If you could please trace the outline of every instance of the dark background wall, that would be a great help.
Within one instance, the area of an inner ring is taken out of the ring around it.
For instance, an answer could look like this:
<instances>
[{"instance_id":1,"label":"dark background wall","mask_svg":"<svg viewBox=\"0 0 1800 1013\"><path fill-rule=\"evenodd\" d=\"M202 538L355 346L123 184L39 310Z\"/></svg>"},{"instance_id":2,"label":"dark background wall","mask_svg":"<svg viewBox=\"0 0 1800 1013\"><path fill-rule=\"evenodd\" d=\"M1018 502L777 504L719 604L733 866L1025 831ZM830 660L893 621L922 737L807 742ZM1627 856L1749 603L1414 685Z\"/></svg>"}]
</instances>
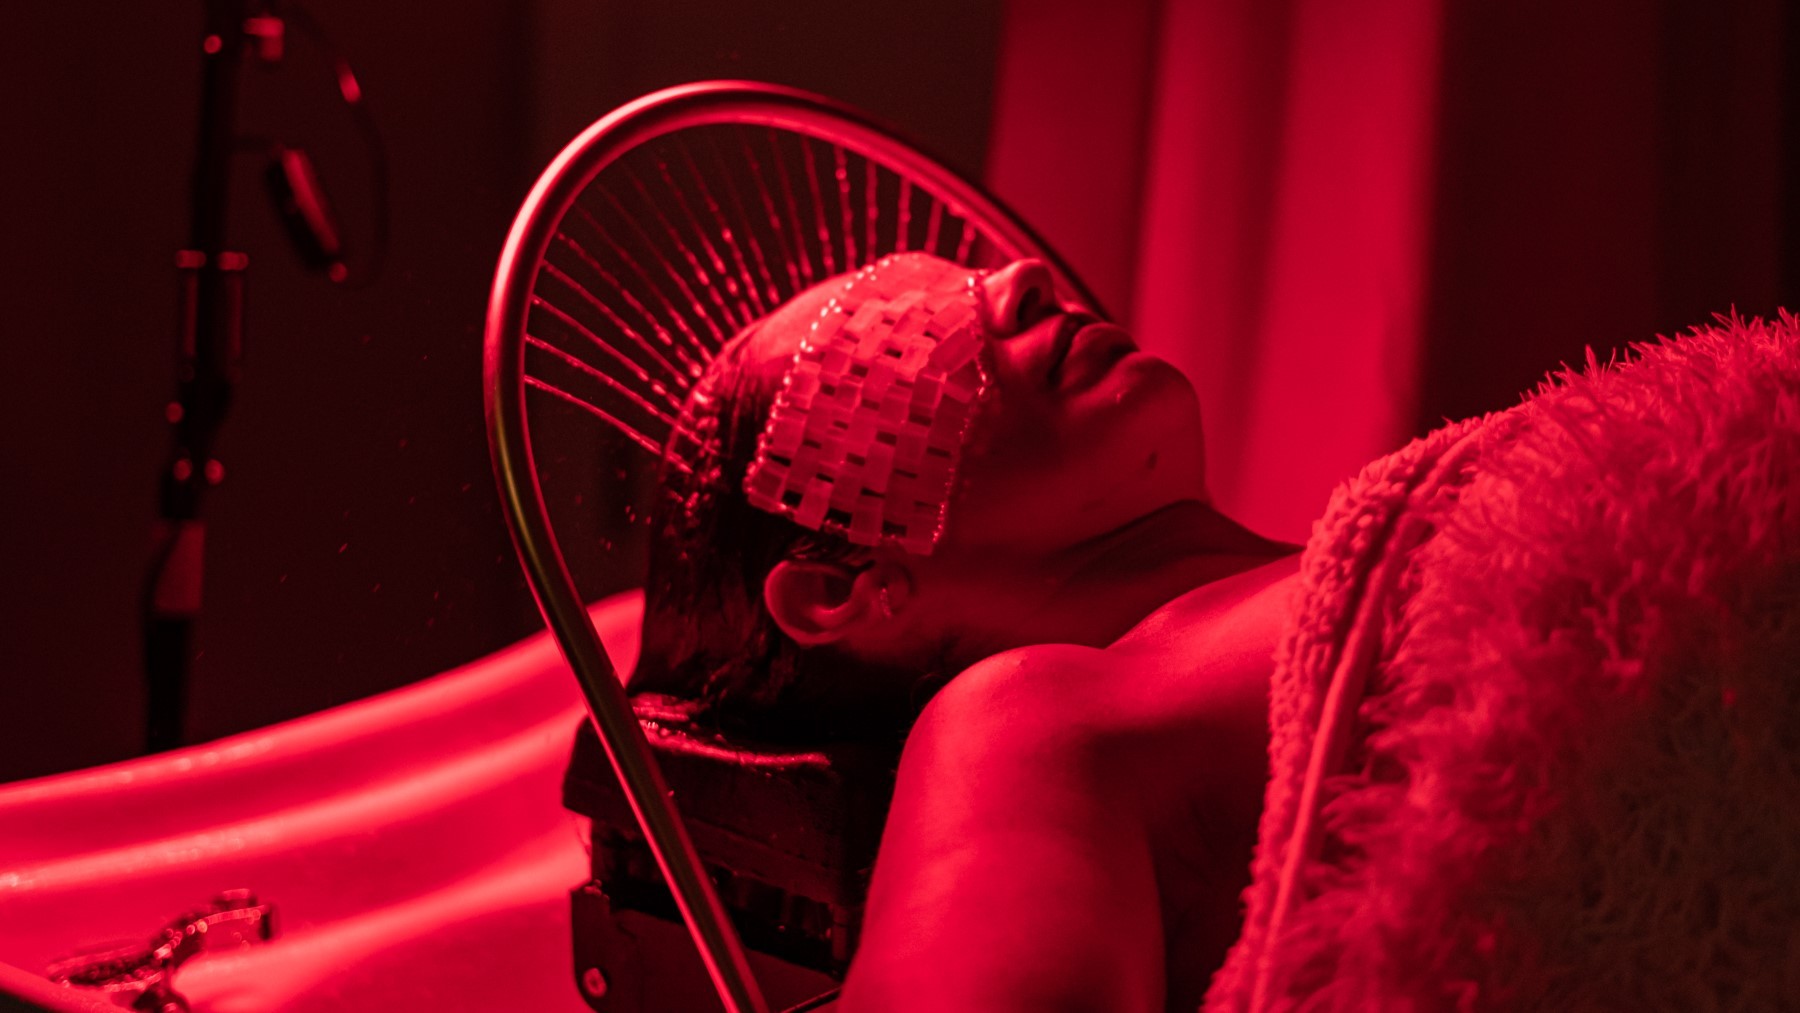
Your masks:
<instances>
[{"instance_id":1,"label":"dark background wall","mask_svg":"<svg viewBox=\"0 0 1800 1013\"><path fill-rule=\"evenodd\" d=\"M1630 343L1679 333L1730 310L1766 317L1800 306L1800 68L1791 57L1800 41L1800 8L1783 0L1671 0L1625 5L1532 1L1446 4L1426 342L1422 359L1418 429L1511 404L1561 362L1580 364L1589 345L1603 361Z\"/></svg>"},{"instance_id":2,"label":"dark background wall","mask_svg":"<svg viewBox=\"0 0 1800 1013\"><path fill-rule=\"evenodd\" d=\"M219 447L227 479L209 502L205 614L194 665L190 726L197 740L233 733L386 690L471 660L539 627L497 512L480 420L479 337L491 271L511 216L539 168L584 125L620 102L663 85L716 77L762 78L832 94L900 123L962 170L978 173L984 160L1000 5L939 0L876 7L804 0L767 6L574 0L418 6L316 0L305 5L355 67L386 144L393 188L388 268L370 288L351 292L303 272L268 209L255 152L240 159L229 235L252 260L245 374ZM167 441L162 408L173 392L174 254L184 239L197 98L201 9L200 3L36 8L5 32L4 263L6 342L0 473L0 782L127 757L140 751L143 700L135 609ZM282 65L245 73L243 132L304 145L318 162L353 244L367 248L371 207L367 159L319 47L295 32ZM589 590L611 590L635 578L602 573Z\"/></svg>"}]
</instances>

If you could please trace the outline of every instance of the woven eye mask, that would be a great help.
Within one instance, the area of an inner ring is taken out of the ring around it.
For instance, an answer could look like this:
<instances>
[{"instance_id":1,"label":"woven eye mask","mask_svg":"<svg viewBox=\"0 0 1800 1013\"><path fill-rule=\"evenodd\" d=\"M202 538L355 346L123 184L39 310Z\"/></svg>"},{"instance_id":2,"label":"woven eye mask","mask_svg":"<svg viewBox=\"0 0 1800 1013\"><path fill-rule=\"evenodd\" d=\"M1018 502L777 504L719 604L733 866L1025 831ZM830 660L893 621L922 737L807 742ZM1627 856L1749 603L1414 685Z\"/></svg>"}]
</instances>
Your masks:
<instances>
[{"instance_id":1,"label":"woven eye mask","mask_svg":"<svg viewBox=\"0 0 1800 1013\"><path fill-rule=\"evenodd\" d=\"M988 378L979 359L985 336L978 274L950 273L919 257L891 256L862 269L823 307L785 376L744 483L750 504L788 518L803 527L840 534L857 545L893 544L915 554L929 555L940 537L963 443Z\"/></svg>"}]
</instances>

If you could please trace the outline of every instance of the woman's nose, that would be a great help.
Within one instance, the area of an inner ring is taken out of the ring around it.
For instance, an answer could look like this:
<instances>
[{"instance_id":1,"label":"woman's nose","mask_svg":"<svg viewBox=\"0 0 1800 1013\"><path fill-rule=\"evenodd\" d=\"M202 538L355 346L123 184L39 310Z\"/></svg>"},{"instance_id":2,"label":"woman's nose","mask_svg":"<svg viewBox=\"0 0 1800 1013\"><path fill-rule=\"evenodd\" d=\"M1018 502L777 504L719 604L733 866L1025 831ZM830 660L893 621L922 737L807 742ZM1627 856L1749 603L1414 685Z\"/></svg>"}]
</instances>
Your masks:
<instances>
[{"instance_id":1,"label":"woman's nose","mask_svg":"<svg viewBox=\"0 0 1800 1013\"><path fill-rule=\"evenodd\" d=\"M1046 316L1056 313L1058 308L1053 277L1046 263L1035 258L1026 258L1014 262L1002 269L989 275L982 281L989 333L996 337L1008 337L1021 333Z\"/></svg>"}]
</instances>

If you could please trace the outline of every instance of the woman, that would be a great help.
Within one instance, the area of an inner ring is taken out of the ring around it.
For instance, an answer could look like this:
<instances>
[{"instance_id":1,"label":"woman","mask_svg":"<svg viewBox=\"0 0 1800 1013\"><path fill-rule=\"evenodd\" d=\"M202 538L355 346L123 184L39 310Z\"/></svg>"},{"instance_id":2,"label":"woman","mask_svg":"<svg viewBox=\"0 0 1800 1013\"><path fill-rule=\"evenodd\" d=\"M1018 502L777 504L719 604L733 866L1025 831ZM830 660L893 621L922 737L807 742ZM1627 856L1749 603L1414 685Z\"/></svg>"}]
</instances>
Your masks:
<instances>
[{"instance_id":1,"label":"woman","mask_svg":"<svg viewBox=\"0 0 1800 1013\"><path fill-rule=\"evenodd\" d=\"M695 403L696 467L668 530L733 545L728 516L767 525L723 572L678 537L664 547L648 636L722 717L748 721L789 706L825 725L904 724L916 693L941 686L908 735L844 1009L1193 1009L1209 977L1208 1009L1789 1009L1800 990L1800 880L1793 876L1800 833L1800 557L1800 320L1727 318L1609 365L1565 372L1509 410L1447 426L1373 463L1339 489L1315 528L1300 576L1288 548L1253 536L1206 505L1195 395L1181 378L1112 328L1057 309L1043 268L1027 261L987 277L917 256L900 262L896 285L852 283L805 295L735 347ZM977 398L966 429L923 411L918 424L965 435L938 462L955 465L929 538L860 508L890 494L863 406L889 351L932 362L978 319ZM729 621L699 635L666 623L685 588ZM777 678L717 660L749 642Z\"/></svg>"},{"instance_id":2,"label":"woman","mask_svg":"<svg viewBox=\"0 0 1800 1013\"><path fill-rule=\"evenodd\" d=\"M677 432L655 528L643 655L630 688L692 696L717 723L767 736L903 732L913 721L844 1005L845 1009L1193 1009L1235 932L1263 781L1268 662L1281 621L1294 549L1257 536L1212 509L1206 495L1199 407L1192 387L1174 367L1139 350L1123 330L1061 306L1045 265L1028 259L987 275L919 253L878 264L876 281L830 280L801 295L730 343L696 389ZM979 328L980 385L930 544L869 543L753 505L743 490L770 466L767 439L818 320L861 320L901 289L967 295Z\"/></svg>"}]
</instances>

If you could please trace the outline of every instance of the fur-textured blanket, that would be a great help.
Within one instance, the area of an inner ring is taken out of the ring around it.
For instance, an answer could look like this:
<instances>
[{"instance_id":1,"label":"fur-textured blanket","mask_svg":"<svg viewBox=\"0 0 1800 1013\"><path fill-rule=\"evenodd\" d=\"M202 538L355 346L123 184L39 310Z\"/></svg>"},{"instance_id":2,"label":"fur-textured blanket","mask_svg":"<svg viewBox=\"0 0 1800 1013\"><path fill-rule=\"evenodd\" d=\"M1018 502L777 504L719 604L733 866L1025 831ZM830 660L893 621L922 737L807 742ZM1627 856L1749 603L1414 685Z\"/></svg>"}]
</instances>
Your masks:
<instances>
[{"instance_id":1,"label":"fur-textured blanket","mask_svg":"<svg viewBox=\"0 0 1800 1013\"><path fill-rule=\"evenodd\" d=\"M1636 348L1629 362L1563 372L1513 410L1451 426L1371 465L1339 491L1315 529L1302 570L1305 598L1278 651L1271 711L1271 772L1243 935L1208 993L1207 1010L1744 1010L1800 1007L1800 321L1788 314L1773 322L1727 318L1682 338Z\"/></svg>"}]
</instances>

